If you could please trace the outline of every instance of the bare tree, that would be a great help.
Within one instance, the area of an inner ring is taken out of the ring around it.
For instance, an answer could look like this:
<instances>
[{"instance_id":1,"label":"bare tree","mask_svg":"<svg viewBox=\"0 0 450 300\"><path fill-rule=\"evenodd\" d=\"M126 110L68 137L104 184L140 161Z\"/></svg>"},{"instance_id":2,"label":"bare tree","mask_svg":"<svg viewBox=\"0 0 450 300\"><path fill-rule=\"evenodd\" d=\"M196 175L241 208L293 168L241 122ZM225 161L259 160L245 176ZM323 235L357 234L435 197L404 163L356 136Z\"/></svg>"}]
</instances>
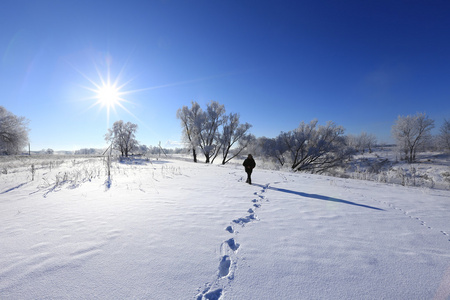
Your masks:
<instances>
[{"instance_id":1,"label":"bare tree","mask_svg":"<svg viewBox=\"0 0 450 300\"><path fill-rule=\"evenodd\" d=\"M301 123L297 129L286 133L282 133L278 136L279 152L289 157L285 160L290 160L292 170L297 171L309 171L317 173L323 172L329 169L340 165L352 156L353 150L347 146L343 135L344 131L343 127L339 126L332 122L328 122L325 126L317 126L317 120L313 120L309 124Z\"/></svg>"},{"instance_id":2,"label":"bare tree","mask_svg":"<svg viewBox=\"0 0 450 300\"><path fill-rule=\"evenodd\" d=\"M128 156L132 150L138 147L138 143L135 137L135 134L137 130L137 125L130 122L125 123L121 120L117 121L113 124L113 128L108 129L108 133L105 136L105 140L112 143L113 148L120 151L122 156L128 157Z\"/></svg>"},{"instance_id":3,"label":"bare tree","mask_svg":"<svg viewBox=\"0 0 450 300\"><path fill-rule=\"evenodd\" d=\"M261 140L266 137L259 138L255 138L257 137L252 134L248 134L246 141L247 144L246 149L248 153L246 154L252 154L252 156L261 156L263 155L262 152Z\"/></svg>"},{"instance_id":4,"label":"bare tree","mask_svg":"<svg viewBox=\"0 0 450 300\"><path fill-rule=\"evenodd\" d=\"M431 137L431 131L434 127L434 120L428 118L425 113L417 113L417 115L399 116L392 128L392 134L400 151L405 154L405 159L410 163L415 162L417 151L429 141Z\"/></svg>"},{"instance_id":5,"label":"bare tree","mask_svg":"<svg viewBox=\"0 0 450 300\"><path fill-rule=\"evenodd\" d=\"M264 137L258 138L257 142L262 156L269 157L275 159L282 167L286 163L286 159L284 155L285 151L287 150L286 145L283 141L283 134L281 134L275 138L270 138Z\"/></svg>"},{"instance_id":6,"label":"bare tree","mask_svg":"<svg viewBox=\"0 0 450 300\"><path fill-rule=\"evenodd\" d=\"M300 163L305 160L308 155L308 145L313 135L313 130L315 129L318 122L317 120L312 120L309 124L301 123L298 128L292 131L287 132L283 132L278 136L281 141L280 145L284 147L280 149L282 153L288 153L292 162L292 169L295 170Z\"/></svg>"},{"instance_id":7,"label":"bare tree","mask_svg":"<svg viewBox=\"0 0 450 300\"><path fill-rule=\"evenodd\" d=\"M359 152L360 150L363 154L367 148L370 154L371 153L373 148L376 144L377 143L377 139L373 134L369 134L365 132L360 133L362 134L356 136L350 135L347 136L347 144Z\"/></svg>"},{"instance_id":8,"label":"bare tree","mask_svg":"<svg viewBox=\"0 0 450 300\"><path fill-rule=\"evenodd\" d=\"M445 151L450 152L450 121L449 121L445 119L443 124L440 129L439 142L441 148L445 149Z\"/></svg>"},{"instance_id":9,"label":"bare tree","mask_svg":"<svg viewBox=\"0 0 450 300\"><path fill-rule=\"evenodd\" d=\"M249 139L247 132L252 126L248 123L240 124L240 115L235 113L231 113L227 116L223 116L222 133L219 137L220 145L221 143L222 153L223 157L222 164L225 164L232 159L237 156L247 147ZM231 148L237 144L238 145L233 154L228 158Z\"/></svg>"},{"instance_id":10,"label":"bare tree","mask_svg":"<svg viewBox=\"0 0 450 300\"><path fill-rule=\"evenodd\" d=\"M375 135L363 132L361 135L362 141L362 143L364 147L364 149L368 148L369 153L373 153L372 152L373 147L377 144L377 139Z\"/></svg>"},{"instance_id":11,"label":"bare tree","mask_svg":"<svg viewBox=\"0 0 450 300\"><path fill-rule=\"evenodd\" d=\"M215 101L211 101L207 106L204 112L198 103L193 101L191 109L185 106L177 110L177 118L180 119L183 130L183 137L187 145L192 151L194 158L194 162L197 162L197 149L199 148L205 157L205 163L212 163L222 150L223 157L222 164L224 164L241 153L246 147L250 138L247 133L251 125L247 123L240 124L239 119L239 115L233 113L225 115L225 106Z\"/></svg>"},{"instance_id":12,"label":"bare tree","mask_svg":"<svg viewBox=\"0 0 450 300\"><path fill-rule=\"evenodd\" d=\"M198 137L199 137L199 144L200 148L206 159L205 163L212 163L219 152L221 146L218 140L218 136L219 128L222 124L223 120L222 117L225 113L225 109L224 105L222 105L215 101L211 101L207 106L207 110L203 114L203 122L201 122L201 126Z\"/></svg>"},{"instance_id":13,"label":"bare tree","mask_svg":"<svg viewBox=\"0 0 450 300\"><path fill-rule=\"evenodd\" d=\"M204 114L199 104L193 101L190 109L186 106L184 106L177 111L177 118L180 119L183 130L183 137L188 147L192 150L194 162L197 162L197 153L196 151L199 144L199 133L201 129L201 124L204 118Z\"/></svg>"},{"instance_id":14,"label":"bare tree","mask_svg":"<svg viewBox=\"0 0 450 300\"><path fill-rule=\"evenodd\" d=\"M2 106L0 106L0 153L5 154L18 154L28 143L28 134L29 130L28 125L28 120L25 118L16 116L7 110Z\"/></svg>"}]
</instances>

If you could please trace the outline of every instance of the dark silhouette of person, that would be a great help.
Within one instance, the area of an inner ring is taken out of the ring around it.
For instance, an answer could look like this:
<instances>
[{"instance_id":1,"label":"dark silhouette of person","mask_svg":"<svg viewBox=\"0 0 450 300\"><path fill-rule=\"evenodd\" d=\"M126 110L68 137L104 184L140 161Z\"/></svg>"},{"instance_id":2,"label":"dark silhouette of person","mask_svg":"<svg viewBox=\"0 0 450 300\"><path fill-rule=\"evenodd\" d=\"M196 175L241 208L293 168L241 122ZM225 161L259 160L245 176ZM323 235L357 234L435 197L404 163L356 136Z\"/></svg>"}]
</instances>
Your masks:
<instances>
[{"instance_id":1,"label":"dark silhouette of person","mask_svg":"<svg viewBox=\"0 0 450 300\"><path fill-rule=\"evenodd\" d=\"M251 178L252 170L255 168L256 164L251 154L248 154L248 157L244 160L243 165L247 174L247 179L246 183L251 184Z\"/></svg>"}]
</instances>

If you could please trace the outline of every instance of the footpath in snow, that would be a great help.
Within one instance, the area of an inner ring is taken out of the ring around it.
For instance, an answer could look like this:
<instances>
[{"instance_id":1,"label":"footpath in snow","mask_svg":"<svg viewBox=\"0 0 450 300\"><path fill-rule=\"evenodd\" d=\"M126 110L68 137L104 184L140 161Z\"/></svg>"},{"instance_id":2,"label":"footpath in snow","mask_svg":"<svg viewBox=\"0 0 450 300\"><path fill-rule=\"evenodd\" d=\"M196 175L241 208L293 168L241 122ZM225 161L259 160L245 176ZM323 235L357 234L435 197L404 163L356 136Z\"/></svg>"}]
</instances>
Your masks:
<instances>
[{"instance_id":1,"label":"footpath in snow","mask_svg":"<svg viewBox=\"0 0 450 300\"><path fill-rule=\"evenodd\" d=\"M11 172L0 177L0 299L296 299L450 299L450 191L395 186L363 181L254 169L253 185L245 184L245 174L240 166L229 165L223 166L199 164L173 160L161 161L113 164L111 185L105 185L105 176L97 176L75 184L69 181L53 186L51 179L70 167L62 165L52 170L38 170L33 182L26 171Z\"/></svg>"}]
</instances>

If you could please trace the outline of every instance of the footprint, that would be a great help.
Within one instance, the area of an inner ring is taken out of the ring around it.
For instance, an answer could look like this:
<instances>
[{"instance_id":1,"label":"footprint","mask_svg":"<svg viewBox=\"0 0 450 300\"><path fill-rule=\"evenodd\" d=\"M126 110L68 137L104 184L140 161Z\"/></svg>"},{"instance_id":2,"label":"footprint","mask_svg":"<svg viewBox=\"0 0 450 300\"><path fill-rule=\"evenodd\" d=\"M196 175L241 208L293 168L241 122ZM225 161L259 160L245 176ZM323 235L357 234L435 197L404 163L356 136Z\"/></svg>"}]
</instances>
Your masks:
<instances>
[{"instance_id":1,"label":"footprint","mask_svg":"<svg viewBox=\"0 0 450 300\"><path fill-rule=\"evenodd\" d=\"M230 248L231 250L236 251L237 251L240 246L240 244L236 243L234 239L235 238L232 238L226 241L226 242Z\"/></svg>"},{"instance_id":2,"label":"footprint","mask_svg":"<svg viewBox=\"0 0 450 300\"><path fill-rule=\"evenodd\" d=\"M228 275L229 273L230 268L231 264L231 260L229 256L227 255L226 255L222 257L219 266L219 277L224 277ZM208 297L207 299L209 299ZM205 296L206 298L206 295Z\"/></svg>"},{"instance_id":3,"label":"footprint","mask_svg":"<svg viewBox=\"0 0 450 300\"><path fill-rule=\"evenodd\" d=\"M240 218L233 220L233 222L238 224L243 225L246 223L248 223L252 220L248 217L249 216L242 218Z\"/></svg>"},{"instance_id":4,"label":"footprint","mask_svg":"<svg viewBox=\"0 0 450 300\"><path fill-rule=\"evenodd\" d=\"M239 224L243 226L247 223L251 222L255 220L258 220L254 213L249 214L251 215L241 218L243 217L233 220L232 222Z\"/></svg>"},{"instance_id":5,"label":"footprint","mask_svg":"<svg viewBox=\"0 0 450 300\"><path fill-rule=\"evenodd\" d=\"M208 300L219 300L222 294L222 289L216 289L218 290L211 291L204 295L204 298Z\"/></svg>"},{"instance_id":6,"label":"footprint","mask_svg":"<svg viewBox=\"0 0 450 300\"><path fill-rule=\"evenodd\" d=\"M254 213L253 209L252 208L248 209L247 213L248 212L249 213Z\"/></svg>"},{"instance_id":7,"label":"footprint","mask_svg":"<svg viewBox=\"0 0 450 300\"><path fill-rule=\"evenodd\" d=\"M224 229L230 233L233 233L234 231L232 226L231 225L227 227Z\"/></svg>"}]
</instances>

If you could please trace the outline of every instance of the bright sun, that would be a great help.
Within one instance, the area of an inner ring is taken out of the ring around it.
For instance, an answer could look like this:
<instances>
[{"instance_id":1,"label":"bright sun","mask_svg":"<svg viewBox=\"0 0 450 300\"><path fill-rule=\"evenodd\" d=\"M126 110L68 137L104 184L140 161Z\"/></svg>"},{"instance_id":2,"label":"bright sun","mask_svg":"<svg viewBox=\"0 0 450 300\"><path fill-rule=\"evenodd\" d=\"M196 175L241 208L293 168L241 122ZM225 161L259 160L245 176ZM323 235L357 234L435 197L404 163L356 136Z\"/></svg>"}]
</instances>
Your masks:
<instances>
[{"instance_id":1,"label":"bright sun","mask_svg":"<svg viewBox=\"0 0 450 300\"><path fill-rule=\"evenodd\" d=\"M97 66L95 64L95 68L97 72L98 78L96 81L83 73L77 70L82 75L93 85L90 87L81 86L84 88L92 92L94 94L90 97L86 98L86 100L95 100L88 109L89 109L95 106L99 106L106 109L107 125L109 127L110 114L113 112L117 112L115 108L119 108L125 111L129 114L135 117L124 105L126 103L131 103L129 100L124 98L127 95L136 92L132 90L124 90L125 86L133 80L130 80L124 83L120 83L121 73L112 81L109 66L105 75L101 73Z\"/></svg>"},{"instance_id":2,"label":"bright sun","mask_svg":"<svg viewBox=\"0 0 450 300\"><path fill-rule=\"evenodd\" d=\"M97 91L96 90L97 95L98 103L102 105L103 106L110 107L114 108L121 100L120 96L121 96L119 89L115 87L115 85L106 84L100 87L99 87Z\"/></svg>"}]
</instances>

